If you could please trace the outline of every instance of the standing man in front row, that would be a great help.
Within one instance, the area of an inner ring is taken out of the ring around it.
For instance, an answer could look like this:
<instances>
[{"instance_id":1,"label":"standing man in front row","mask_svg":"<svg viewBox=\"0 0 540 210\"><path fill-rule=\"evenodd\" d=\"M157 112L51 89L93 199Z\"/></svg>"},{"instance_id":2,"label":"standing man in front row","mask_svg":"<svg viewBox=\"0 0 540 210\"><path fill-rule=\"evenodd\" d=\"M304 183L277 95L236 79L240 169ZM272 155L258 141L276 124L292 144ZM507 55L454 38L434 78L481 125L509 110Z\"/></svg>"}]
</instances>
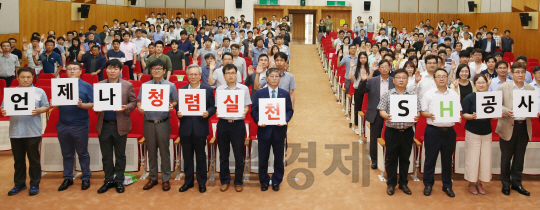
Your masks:
<instances>
[{"instance_id":1,"label":"standing man in front row","mask_svg":"<svg viewBox=\"0 0 540 210\"><path fill-rule=\"evenodd\" d=\"M208 119L214 115L216 111L213 89L211 86L205 85L200 82L202 73L202 69L197 64L193 64L187 67L188 78L190 83L180 89L205 89L206 95L206 110L202 116L183 116L179 110L177 114L180 121L179 134L182 147L182 153L184 161L184 167L185 181L183 186L178 190L183 193L194 186L194 166L193 158L194 152L196 153L197 177L197 182L199 186L199 192L202 193L206 192L207 170L207 163L206 161L207 155L205 151L206 139L209 134L209 126Z\"/></svg>"},{"instance_id":2,"label":"standing man in front row","mask_svg":"<svg viewBox=\"0 0 540 210\"><path fill-rule=\"evenodd\" d=\"M237 67L233 64L227 64L222 68L223 74L227 83L218 87L216 90L242 90L244 93L244 110L243 117L224 117L219 119L217 126L217 133L216 131L218 147L220 154L220 179L222 185L220 189L224 193L230 185L231 177L230 178L229 163L230 145L232 145L235 161L235 178L234 182L236 191L240 193L243 189L243 180L244 162L243 158L244 154L244 138L246 131L244 120L251 104L251 101L248 87L237 82ZM217 108L217 103L222 103L224 102L215 100L215 105ZM218 118L220 114L216 112Z\"/></svg>"},{"instance_id":3,"label":"standing man in front row","mask_svg":"<svg viewBox=\"0 0 540 210\"><path fill-rule=\"evenodd\" d=\"M287 123L291 120L294 112L289 92L278 87L281 75L280 71L276 68L272 68L266 71L266 78L268 82L268 87L258 90L255 95L253 102L251 113L252 117L259 127L257 133L259 144L258 150L259 154L259 178L261 185L261 191L266 191L268 189L270 178L267 172L268 170L268 161L270 153L270 149L272 148L275 160L274 161L274 173L271 178L272 182L272 189L275 191L279 191L279 186L283 179L284 171L284 158L285 140L287 132L287 124L282 125L267 125L259 123L259 98L285 98L286 118Z\"/></svg>"},{"instance_id":4,"label":"standing man in front row","mask_svg":"<svg viewBox=\"0 0 540 210\"><path fill-rule=\"evenodd\" d=\"M171 167L169 146L170 142L171 124L169 120L170 116L170 112L158 111L146 112L141 108L142 88L141 88L139 93L137 105L140 114L144 114L144 122L143 126L145 142L148 150L149 166L150 170L149 175L150 178L148 182L143 188L143 190L148 190L158 184L158 161L157 153L159 148L161 163L162 185L162 191L170 191L170 185L169 181L171 174ZM169 100L169 111L173 110L173 107L176 106L178 99L177 91L175 85L164 78L166 71L167 73L166 64L162 59L156 59L148 65L153 79L143 84L154 84L167 85L170 87Z\"/></svg>"},{"instance_id":5,"label":"standing man in front row","mask_svg":"<svg viewBox=\"0 0 540 210\"><path fill-rule=\"evenodd\" d=\"M500 135L501 165L501 173L500 178L503 186L502 193L506 195L510 195L510 189L514 190L523 195L530 196L530 193L522 187L522 175L524 164L524 159L528 141L532 136L532 123L530 117L514 117L513 106L513 90L535 90L534 87L524 82L527 71L524 63L516 62L511 67L511 73L513 78L513 82L507 82L499 86L496 90L502 91L503 101L503 117L499 119L496 129L496 133Z\"/></svg>"},{"instance_id":6,"label":"standing man in front row","mask_svg":"<svg viewBox=\"0 0 540 210\"><path fill-rule=\"evenodd\" d=\"M425 196L430 196L434 182L434 175L436 163L439 153L441 154L442 178L443 186L442 190L450 197L456 197L452 189L452 179L451 179L453 155L456 145L456 133L453 127L455 123L453 122L434 122L435 116L434 112L435 110L434 106L440 106L434 102L438 98L442 98L450 96L459 96L456 92L448 88L448 73L445 69L439 68L434 71L434 78L436 87L429 90L424 94L421 100L421 113L427 120L427 126L425 130L425 138L424 142L425 148L425 153L424 176L423 181L425 186L424 193Z\"/></svg>"},{"instance_id":7,"label":"standing man in front row","mask_svg":"<svg viewBox=\"0 0 540 210\"><path fill-rule=\"evenodd\" d=\"M406 70L400 69L395 72L394 82L395 88L390 90L383 94L377 108L380 112L380 116L386 120L386 129L384 134L388 156L387 159L387 195L394 195L395 186L398 184L397 174L398 166L399 164L399 189L403 190L403 192L409 195L413 194L407 186L408 182L407 176L410 162L409 160L411 153L414 136L414 132L413 128L415 123L411 122L392 122L392 117L390 114L390 101L392 95L417 95L413 90L407 90L408 78L408 74ZM421 109L420 101L417 96L417 111ZM415 121L417 121L420 114L419 111L416 114Z\"/></svg>"},{"instance_id":8,"label":"standing man in front row","mask_svg":"<svg viewBox=\"0 0 540 210\"><path fill-rule=\"evenodd\" d=\"M77 62L70 62L67 66L66 70L68 78L78 78L79 96L78 105L62 106L54 106L51 99L51 106L59 109L59 121L56 126L58 133L58 138L60 145L63 158L63 165L64 169L63 174L64 180L58 189L58 191L63 191L73 184L73 170L75 158L75 150L79 158L79 162L82 170L81 178L82 182L81 189L86 191L90 186L90 179L91 175L90 166L90 156L88 151L89 117L88 110L93 108L93 86L79 78L82 73L81 64Z\"/></svg>"},{"instance_id":9,"label":"standing man in front row","mask_svg":"<svg viewBox=\"0 0 540 210\"><path fill-rule=\"evenodd\" d=\"M100 147L102 155L103 168L105 173L105 184L97 191L102 194L111 188L115 188L118 193L123 193L125 189L123 185L124 179L124 175L126 164L126 148L127 134L132 130L130 112L134 110L137 104L137 100L135 94L133 85L129 82L121 79L120 75L122 71L122 63L116 59L112 59L107 62L106 67L106 72L108 79L99 83L120 83L122 92L122 109L115 111L105 111L99 113L96 125L96 129L99 137ZM113 153L116 162L113 161Z\"/></svg>"},{"instance_id":10,"label":"standing man in front row","mask_svg":"<svg viewBox=\"0 0 540 210\"><path fill-rule=\"evenodd\" d=\"M35 87L35 109L30 116L11 116L10 119L9 134L14 161L14 170L15 168L14 179L15 187L8 192L8 196L16 195L21 191L27 189L26 184L26 155L28 158L29 166L28 171L30 178L30 186L29 195L37 195L39 192L39 185L41 178L40 152L39 148L41 140L42 130L41 113L46 113L49 109L49 105L46 94L41 88ZM17 79L19 83L19 87L33 87L32 83L34 80L35 74L34 70L28 67L24 67L17 70ZM4 104L3 102L1 112L3 116L6 116L6 112L4 109Z\"/></svg>"}]
</instances>

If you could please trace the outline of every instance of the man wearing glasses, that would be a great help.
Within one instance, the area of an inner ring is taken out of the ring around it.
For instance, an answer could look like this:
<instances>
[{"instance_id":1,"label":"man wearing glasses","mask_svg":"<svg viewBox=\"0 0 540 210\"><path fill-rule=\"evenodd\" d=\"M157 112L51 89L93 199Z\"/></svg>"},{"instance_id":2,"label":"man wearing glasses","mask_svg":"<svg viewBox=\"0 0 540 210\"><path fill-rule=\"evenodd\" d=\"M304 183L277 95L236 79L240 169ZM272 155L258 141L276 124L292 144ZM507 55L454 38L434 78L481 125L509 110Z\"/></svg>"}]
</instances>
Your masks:
<instances>
[{"instance_id":1,"label":"man wearing glasses","mask_svg":"<svg viewBox=\"0 0 540 210\"><path fill-rule=\"evenodd\" d=\"M143 188L143 190L148 190L158 184L158 161L157 153L159 148L161 163L162 185L163 191L170 191L170 185L169 181L171 174L170 152L169 149L171 128L171 124L169 120L170 112L166 111L158 111L146 112L141 107L142 88L141 87L137 100L138 98L137 106L140 114L144 114L144 124L143 124L145 143L148 151L149 165L149 181ZM168 85L170 88L169 99L170 97L169 111L172 111L178 100L178 96L176 88L174 84L164 79L166 71L165 66L167 65L162 59L158 59L150 63L149 67L153 79L143 84L153 84Z\"/></svg>"},{"instance_id":2,"label":"man wearing glasses","mask_svg":"<svg viewBox=\"0 0 540 210\"><path fill-rule=\"evenodd\" d=\"M434 73L437 68L438 62L438 56L434 55L427 55L425 59L426 67L426 71L421 73L421 80L412 86L420 99L422 99L424 94L431 89L436 88L436 86L434 78Z\"/></svg>"},{"instance_id":3,"label":"man wearing glasses","mask_svg":"<svg viewBox=\"0 0 540 210\"><path fill-rule=\"evenodd\" d=\"M425 186L424 193L425 196L430 196L434 182L434 175L437 158L440 152L441 156L442 178L443 186L442 191L446 193L449 197L456 197L452 189L452 178L451 180L453 155L456 145L456 133L453 127L455 123L453 122L434 122L435 117L434 113L436 104L435 99L453 96L459 96L456 92L448 88L448 73L445 69L439 68L433 73L436 87L431 89L424 94L421 100L421 115L427 119L427 126L425 130L425 137L424 141L425 149L425 153L424 176L423 181ZM428 63L432 62L430 58L426 58Z\"/></svg>"},{"instance_id":4,"label":"man wearing glasses","mask_svg":"<svg viewBox=\"0 0 540 210\"><path fill-rule=\"evenodd\" d=\"M233 54L228 52L227 52L222 55L222 59L223 67L216 68L217 67L216 60L214 59L209 59L210 63L208 64L209 68L208 84L214 87L219 87L227 84L227 81L222 70L222 68L227 65L229 64L233 64ZM241 71L237 71L237 75L235 79L236 83L242 83L242 76L240 72ZM211 56L207 57L211 58Z\"/></svg>"},{"instance_id":5,"label":"man wearing glasses","mask_svg":"<svg viewBox=\"0 0 540 210\"><path fill-rule=\"evenodd\" d=\"M183 193L194 186L194 168L193 155L196 154L197 176L197 182L199 186L199 192L202 193L206 192L207 170L207 166L206 161L207 155L205 151L206 138L209 134L209 125L208 120L216 112L215 101L212 87L200 83L202 70L197 64L193 64L187 67L188 78L190 83L180 88L181 89L204 89L206 92L206 111L200 116L183 116L179 110L177 115L180 120L179 134L182 147L182 153L184 161L184 167L185 181L183 186L178 190Z\"/></svg>"}]
</instances>

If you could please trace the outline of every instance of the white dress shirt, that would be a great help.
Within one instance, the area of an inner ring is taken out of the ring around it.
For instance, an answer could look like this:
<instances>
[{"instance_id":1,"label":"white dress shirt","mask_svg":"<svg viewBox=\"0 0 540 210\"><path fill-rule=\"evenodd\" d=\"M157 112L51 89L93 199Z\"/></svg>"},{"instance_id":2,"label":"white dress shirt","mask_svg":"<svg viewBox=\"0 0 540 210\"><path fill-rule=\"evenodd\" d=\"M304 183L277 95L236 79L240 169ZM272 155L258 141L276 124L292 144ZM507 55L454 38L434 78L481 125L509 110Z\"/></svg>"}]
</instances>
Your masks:
<instances>
[{"instance_id":1,"label":"white dress shirt","mask_svg":"<svg viewBox=\"0 0 540 210\"><path fill-rule=\"evenodd\" d=\"M415 91L418 95L418 97L422 99L425 93L430 90L432 89L436 89L436 84L433 76L430 76L426 71L421 73L422 77L422 78L417 85L416 83Z\"/></svg>"},{"instance_id":2,"label":"white dress shirt","mask_svg":"<svg viewBox=\"0 0 540 210\"><path fill-rule=\"evenodd\" d=\"M451 96L459 96L456 92L448 88L447 88L445 93L441 93L438 89L439 88L433 88L425 93L423 97L422 96L421 105L422 111L429 112L427 113L432 113L434 112L434 108L437 104L434 103L435 98L439 98ZM450 127L454 126L455 122L436 122L438 123L433 122L431 118L427 118L427 124L432 125L438 127ZM460 112L461 110L461 105L459 105L460 107ZM461 114L459 113L453 113L456 114Z\"/></svg>"}]
</instances>

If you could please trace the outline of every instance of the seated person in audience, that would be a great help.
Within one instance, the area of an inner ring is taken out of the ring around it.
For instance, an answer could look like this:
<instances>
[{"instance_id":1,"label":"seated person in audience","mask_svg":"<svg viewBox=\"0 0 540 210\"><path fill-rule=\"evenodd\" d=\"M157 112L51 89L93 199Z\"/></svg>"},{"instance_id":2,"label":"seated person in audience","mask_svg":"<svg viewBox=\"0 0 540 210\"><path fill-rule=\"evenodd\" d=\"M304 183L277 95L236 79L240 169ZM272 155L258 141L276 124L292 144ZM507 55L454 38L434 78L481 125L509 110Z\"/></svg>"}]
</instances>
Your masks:
<instances>
[{"instance_id":1,"label":"seated person in audience","mask_svg":"<svg viewBox=\"0 0 540 210\"><path fill-rule=\"evenodd\" d=\"M485 57L485 63L487 67L487 69L482 71L481 74L486 76L488 79L488 87L491 80L492 79L498 76L495 67L495 63L496 65L497 61L493 56L489 55Z\"/></svg>"},{"instance_id":2,"label":"seated person in audience","mask_svg":"<svg viewBox=\"0 0 540 210\"><path fill-rule=\"evenodd\" d=\"M179 45L177 40L173 40L172 39L171 44L172 49L167 52L166 54L171 60L172 67L172 71L177 70L185 70L186 65L184 55L185 57L185 53L181 50L177 49Z\"/></svg>"},{"instance_id":3,"label":"seated person in audience","mask_svg":"<svg viewBox=\"0 0 540 210\"><path fill-rule=\"evenodd\" d=\"M443 186L442 191L446 193L448 197L456 197L452 189L452 181L451 177L452 171L452 163L453 155L456 145L456 133L453 127L455 123L451 122L432 122L435 118L433 113L435 104L435 99L439 97L457 96L457 93L447 87L448 83L448 74L445 69L437 68L433 74L434 76L436 87L429 90L424 94L421 100L422 116L427 117L427 126L425 130L425 141L424 139L425 151L424 178L423 179L425 187L424 192L424 196L430 196L435 181L434 179L434 175L437 158L440 152L441 157L442 177ZM430 63L431 59L427 58L428 59Z\"/></svg>"},{"instance_id":4,"label":"seated person in audience","mask_svg":"<svg viewBox=\"0 0 540 210\"><path fill-rule=\"evenodd\" d=\"M105 48L103 49L103 53L106 54L106 60L108 61L114 59L118 60L118 61L122 62L122 66L124 61L125 63L125 54L120 49L120 40L117 39L113 40L113 41L112 47L113 45L113 50L108 50Z\"/></svg>"},{"instance_id":5,"label":"seated person in audience","mask_svg":"<svg viewBox=\"0 0 540 210\"><path fill-rule=\"evenodd\" d=\"M402 189L404 193L410 195L412 194L411 190L407 187L408 183L408 179L409 161L413 144L414 134L413 128L415 124L412 122L392 122L392 117L390 114L390 105L391 95L417 95L414 91L407 89L408 81L408 72L402 69L400 69L395 72L394 83L396 88L390 89L383 94L377 108L381 117L386 120L386 128L384 136L388 156L386 162L388 180L387 181L387 195L394 195L395 186L399 183L399 189ZM420 99L417 98L417 109L421 111L421 106ZM420 114L418 110L415 117L415 121L417 121ZM399 182L397 177L398 165L399 167Z\"/></svg>"},{"instance_id":6,"label":"seated person in audience","mask_svg":"<svg viewBox=\"0 0 540 210\"><path fill-rule=\"evenodd\" d=\"M57 53L53 51L55 45L54 41L48 39L45 43L45 52L42 53L39 57L39 59L36 59L34 52L37 54L38 52L34 51L32 55L34 55L32 57L35 63L39 65L42 64L43 66L43 73L53 73L56 75L55 76L59 74L60 68L57 69L57 66L59 66L63 65L61 56Z\"/></svg>"},{"instance_id":7,"label":"seated person in audience","mask_svg":"<svg viewBox=\"0 0 540 210\"><path fill-rule=\"evenodd\" d=\"M516 62L519 62L524 64L525 65L525 69L527 69L527 60L528 60L526 56L524 55L520 55L516 57ZM528 71L526 71L525 78L525 82L528 84L532 82L533 80L531 73ZM510 74L508 75L509 79L512 79L514 75Z\"/></svg>"},{"instance_id":8,"label":"seated person in audience","mask_svg":"<svg viewBox=\"0 0 540 210\"><path fill-rule=\"evenodd\" d=\"M20 191L27 189L26 178L27 170L30 177L30 186L29 195L31 196L39 194L39 186L41 178L40 146L42 131L41 113L47 113L49 109L49 105L46 93L42 88L35 87L35 101L30 103L35 103L35 108L32 112L32 115L10 116L9 121L9 134L11 149L14 161L14 177L15 187L8 192L9 196L17 195ZM17 70L17 79L20 87L33 87L32 82L34 81L35 73L30 67L23 67ZM1 113L5 118L7 114L4 108L4 102L2 102ZM26 170L26 158L28 156L29 168Z\"/></svg>"},{"instance_id":9,"label":"seated person in audience","mask_svg":"<svg viewBox=\"0 0 540 210\"><path fill-rule=\"evenodd\" d=\"M221 86L227 84L227 78L225 78L223 74L222 67L217 64L217 61L210 59L211 63L207 66L209 66L209 71L208 84L211 86L216 87L216 88ZM232 53L224 53L222 57L222 62L223 66L227 65L228 64L233 64L233 57L234 57ZM238 74L236 78L238 83L242 83L242 76L240 72L236 71Z\"/></svg>"},{"instance_id":10,"label":"seated person in audience","mask_svg":"<svg viewBox=\"0 0 540 210\"><path fill-rule=\"evenodd\" d=\"M226 78L226 83L218 87L217 90L242 90L244 93L244 110L243 117L220 117L219 112L216 112L217 117L220 118L217 125L217 132L216 132L218 147L220 155L219 159L220 163L220 179L222 186L220 187L220 191L225 192L230 185L231 178L229 168L229 157L231 145L234 154L235 162L235 177L234 182L236 191L239 192L243 191L243 184L244 162L243 158L244 148L244 137L246 133L246 128L244 120L251 104L248 87L238 82L238 72L235 65L227 64L221 69L219 69ZM223 60L227 62L224 58L229 56L232 64L232 54L226 53ZM216 100L216 108L218 102Z\"/></svg>"},{"instance_id":11,"label":"seated person in audience","mask_svg":"<svg viewBox=\"0 0 540 210\"><path fill-rule=\"evenodd\" d=\"M223 37L223 42L221 46L222 51L223 53L227 52L231 52L230 42L230 38L225 37L224 39ZM245 58L248 55L244 55Z\"/></svg>"},{"instance_id":12,"label":"seated person in audience","mask_svg":"<svg viewBox=\"0 0 540 210\"><path fill-rule=\"evenodd\" d=\"M84 63L84 66L86 70L86 73L90 73L92 76L97 75L100 81L104 79L103 72L105 68L106 62L106 58L102 55L101 54L100 47L96 45L93 45L89 54L81 48L77 59Z\"/></svg>"},{"instance_id":13,"label":"seated person in audience","mask_svg":"<svg viewBox=\"0 0 540 210\"><path fill-rule=\"evenodd\" d=\"M245 85L249 87L250 86L252 86L251 96L252 100L257 90L261 89L263 87L267 84L266 76L266 72L269 66L269 55L265 54L261 54L259 57L258 65L255 71L251 65L248 69L248 75L245 81Z\"/></svg>"}]
</instances>

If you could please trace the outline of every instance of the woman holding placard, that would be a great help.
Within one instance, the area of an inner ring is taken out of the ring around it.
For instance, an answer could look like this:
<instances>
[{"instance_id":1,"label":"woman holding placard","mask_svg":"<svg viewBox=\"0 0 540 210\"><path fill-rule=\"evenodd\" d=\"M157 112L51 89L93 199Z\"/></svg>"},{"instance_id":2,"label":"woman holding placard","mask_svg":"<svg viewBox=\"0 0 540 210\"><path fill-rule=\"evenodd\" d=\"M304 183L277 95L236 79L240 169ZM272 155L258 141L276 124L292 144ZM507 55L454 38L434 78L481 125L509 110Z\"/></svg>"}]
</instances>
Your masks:
<instances>
[{"instance_id":1,"label":"woman holding placard","mask_svg":"<svg viewBox=\"0 0 540 210\"><path fill-rule=\"evenodd\" d=\"M475 86L473 86L471 81L469 80L470 76L470 70L468 65L466 64L460 64L457 69L456 71L456 75L458 75L459 79L455 80L449 87L460 95L460 101L463 101L466 96L472 93L476 92L476 90Z\"/></svg>"},{"instance_id":2,"label":"woman holding placard","mask_svg":"<svg viewBox=\"0 0 540 210\"><path fill-rule=\"evenodd\" d=\"M464 177L469 183L469 192L474 195L480 194L485 195L485 191L482 186L482 182L490 182L492 175L492 131L490 119L477 119L476 108L476 93L471 93L464 98L461 103L463 111L462 112L462 117L467 120L465 126L466 131L465 136L465 170ZM474 77L473 82L477 92L483 92L488 91L488 80L486 76L482 74L479 74Z\"/></svg>"}]
</instances>

